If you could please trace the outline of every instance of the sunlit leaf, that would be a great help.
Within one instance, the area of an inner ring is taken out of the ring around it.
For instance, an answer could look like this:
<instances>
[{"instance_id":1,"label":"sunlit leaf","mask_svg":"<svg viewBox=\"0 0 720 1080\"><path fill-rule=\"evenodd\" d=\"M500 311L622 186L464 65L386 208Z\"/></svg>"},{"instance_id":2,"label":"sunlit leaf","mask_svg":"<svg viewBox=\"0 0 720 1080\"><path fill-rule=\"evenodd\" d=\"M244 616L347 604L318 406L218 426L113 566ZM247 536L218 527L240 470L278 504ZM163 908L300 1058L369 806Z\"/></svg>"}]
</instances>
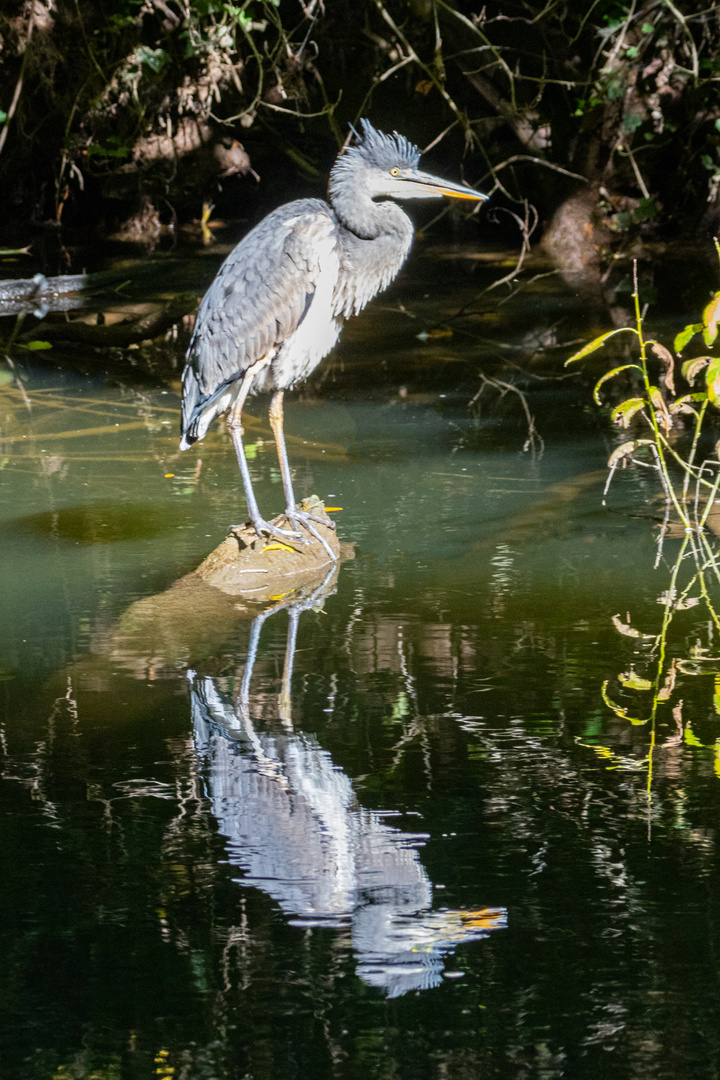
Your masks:
<instances>
[{"instance_id":1,"label":"sunlit leaf","mask_svg":"<svg viewBox=\"0 0 720 1080\"><path fill-rule=\"evenodd\" d=\"M720 675L716 675L714 682L714 690L713 701L715 712L720 715Z\"/></svg>"},{"instance_id":2,"label":"sunlit leaf","mask_svg":"<svg viewBox=\"0 0 720 1080\"><path fill-rule=\"evenodd\" d=\"M621 366L617 367L606 373L599 379L594 388L593 393L594 399L598 405L602 404L599 395L599 390L603 383L604 383L621 372L629 369L633 369L643 372L638 364L626 364Z\"/></svg>"},{"instance_id":3,"label":"sunlit leaf","mask_svg":"<svg viewBox=\"0 0 720 1080\"><path fill-rule=\"evenodd\" d=\"M698 747L703 747L704 744L697 739L689 725L685 729L683 734L684 740L687 745Z\"/></svg>"},{"instance_id":4,"label":"sunlit leaf","mask_svg":"<svg viewBox=\"0 0 720 1080\"><path fill-rule=\"evenodd\" d=\"M691 386L694 384L694 380L697 375L713 358L709 356L702 356L693 358L684 362L681 369L683 376Z\"/></svg>"},{"instance_id":5,"label":"sunlit leaf","mask_svg":"<svg viewBox=\"0 0 720 1080\"><path fill-rule=\"evenodd\" d=\"M665 384L670 393L675 394L674 377L674 358L668 349L659 343L655 342L652 345L652 350L661 360L665 366Z\"/></svg>"},{"instance_id":6,"label":"sunlit leaf","mask_svg":"<svg viewBox=\"0 0 720 1080\"><path fill-rule=\"evenodd\" d=\"M32 351L39 351L53 348L50 342L42 340L33 340L23 344L21 344L16 347Z\"/></svg>"},{"instance_id":7,"label":"sunlit leaf","mask_svg":"<svg viewBox=\"0 0 720 1080\"><path fill-rule=\"evenodd\" d=\"M709 399L716 407L720 407L720 358L713 358L709 363L706 374L706 379Z\"/></svg>"},{"instance_id":8,"label":"sunlit leaf","mask_svg":"<svg viewBox=\"0 0 720 1080\"><path fill-rule=\"evenodd\" d=\"M702 323L688 324L683 330L676 335L673 344L674 351L679 354L692 338L704 328Z\"/></svg>"},{"instance_id":9,"label":"sunlit leaf","mask_svg":"<svg viewBox=\"0 0 720 1080\"><path fill-rule=\"evenodd\" d=\"M718 324L720 321L720 292L718 292L704 309L703 314L703 338L708 346L712 345L716 338L718 333Z\"/></svg>"},{"instance_id":10,"label":"sunlit leaf","mask_svg":"<svg viewBox=\"0 0 720 1080\"><path fill-rule=\"evenodd\" d=\"M652 440L645 439L628 441L617 447L610 456L608 460L608 468L612 468L618 464L621 459L632 454L638 446L647 445L653 445Z\"/></svg>"},{"instance_id":11,"label":"sunlit leaf","mask_svg":"<svg viewBox=\"0 0 720 1080\"><path fill-rule=\"evenodd\" d=\"M683 413L697 415L696 411L690 404L690 402L700 402L707 399L707 394L703 392L695 392L695 393L684 395L676 400L669 408L670 413Z\"/></svg>"},{"instance_id":12,"label":"sunlit leaf","mask_svg":"<svg viewBox=\"0 0 720 1080\"><path fill-rule=\"evenodd\" d=\"M625 687L630 689L646 691L652 689L652 682L635 674L631 671L627 673L621 673L618 677L619 682Z\"/></svg>"},{"instance_id":13,"label":"sunlit leaf","mask_svg":"<svg viewBox=\"0 0 720 1080\"><path fill-rule=\"evenodd\" d=\"M605 341L616 334L628 331L637 334L637 331L629 327L622 327L604 333L586 345L580 350L574 354L565 362L565 366L592 353L604 345Z\"/></svg>"},{"instance_id":14,"label":"sunlit leaf","mask_svg":"<svg viewBox=\"0 0 720 1080\"><path fill-rule=\"evenodd\" d=\"M611 416L612 421L618 423L627 428L633 416L645 407L647 403L644 398L635 397L628 399L617 406L613 409Z\"/></svg>"}]
</instances>

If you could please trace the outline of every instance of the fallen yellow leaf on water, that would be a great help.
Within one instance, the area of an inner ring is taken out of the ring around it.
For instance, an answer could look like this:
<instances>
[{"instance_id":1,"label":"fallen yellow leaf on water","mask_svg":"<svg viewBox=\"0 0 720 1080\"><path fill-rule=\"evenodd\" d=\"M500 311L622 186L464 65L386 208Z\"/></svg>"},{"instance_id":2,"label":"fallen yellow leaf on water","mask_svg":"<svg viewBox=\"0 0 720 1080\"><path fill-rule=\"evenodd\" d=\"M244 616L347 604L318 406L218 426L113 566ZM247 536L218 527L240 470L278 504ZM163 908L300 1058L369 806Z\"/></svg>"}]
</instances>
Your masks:
<instances>
[{"instance_id":1,"label":"fallen yellow leaf on water","mask_svg":"<svg viewBox=\"0 0 720 1080\"><path fill-rule=\"evenodd\" d=\"M171 473L166 473L165 475L164 473L164 478L174 478L175 474Z\"/></svg>"},{"instance_id":2,"label":"fallen yellow leaf on water","mask_svg":"<svg viewBox=\"0 0 720 1080\"><path fill-rule=\"evenodd\" d=\"M341 511L344 509L341 507L325 507L325 511L328 512L334 512Z\"/></svg>"}]
</instances>

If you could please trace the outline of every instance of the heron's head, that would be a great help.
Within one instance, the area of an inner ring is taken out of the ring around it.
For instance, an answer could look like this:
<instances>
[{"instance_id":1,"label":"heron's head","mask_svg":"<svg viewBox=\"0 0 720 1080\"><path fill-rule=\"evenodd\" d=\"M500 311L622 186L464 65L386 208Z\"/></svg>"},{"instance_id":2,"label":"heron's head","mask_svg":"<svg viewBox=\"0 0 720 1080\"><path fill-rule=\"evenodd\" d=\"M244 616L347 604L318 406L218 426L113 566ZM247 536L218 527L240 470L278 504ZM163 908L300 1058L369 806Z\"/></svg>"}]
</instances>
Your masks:
<instances>
[{"instance_id":1,"label":"heron's head","mask_svg":"<svg viewBox=\"0 0 720 1080\"><path fill-rule=\"evenodd\" d=\"M357 197L407 199L448 197L480 201L487 200L487 196L466 186L449 182L418 169L420 154L418 148L396 132L390 135L379 132L367 121L362 119L359 140L339 157L330 175L330 199L342 190L345 195L351 192Z\"/></svg>"}]
</instances>

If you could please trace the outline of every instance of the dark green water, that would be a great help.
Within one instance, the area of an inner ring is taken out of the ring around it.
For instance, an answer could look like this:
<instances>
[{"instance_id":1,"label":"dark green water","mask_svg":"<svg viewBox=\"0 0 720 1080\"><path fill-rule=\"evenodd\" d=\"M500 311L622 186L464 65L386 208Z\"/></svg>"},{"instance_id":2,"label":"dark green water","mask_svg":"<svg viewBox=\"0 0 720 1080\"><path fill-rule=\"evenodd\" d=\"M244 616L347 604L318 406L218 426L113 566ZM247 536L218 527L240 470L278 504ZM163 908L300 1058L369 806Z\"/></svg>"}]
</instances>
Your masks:
<instances>
[{"instance_id":1,"label":"dark green water","mask_svg":"<svg viewBox=\"0 0 720 1080\"><path fill-rule=\"evenodd\" d=\"M663 604L679 540L668 539L657 569L653 477L627 470L601 505L609 448L584 388L541 384L531 398L545 453L523 453L522 413L507 401L477 417L466 407L487 357L526 361L535 344L595 332L558 286L544 286L487 322L485 335L416 340L445 299L421 263L418 272L351 326L321 382L285 409L297 489L334 505L341 538L356 543L355 558L301 611L278 610L262 627L244 715L240 693L252 628L246 619L187 611L138 630L131 605L164 590L200 562L244 511L231 445L218 425L200 448L177 454L177 392L162 376L124 382L33 362L26 370L30 409L10 383L0 387L2 542L0 851L1 1077L6 1078L264 1078L717 1077L720 1071L718 810L720 803L717 634L703 602L677 613L670 627L661 681L669 690L651 718L651 693L627 684L657 674ZM261 401L248 431L260 505L271 515L281 509L282 491ZM291 701L280 701L289 630L297 622ZM416 317L389 310L401 301Z\"/></svg>"}]
</instances>

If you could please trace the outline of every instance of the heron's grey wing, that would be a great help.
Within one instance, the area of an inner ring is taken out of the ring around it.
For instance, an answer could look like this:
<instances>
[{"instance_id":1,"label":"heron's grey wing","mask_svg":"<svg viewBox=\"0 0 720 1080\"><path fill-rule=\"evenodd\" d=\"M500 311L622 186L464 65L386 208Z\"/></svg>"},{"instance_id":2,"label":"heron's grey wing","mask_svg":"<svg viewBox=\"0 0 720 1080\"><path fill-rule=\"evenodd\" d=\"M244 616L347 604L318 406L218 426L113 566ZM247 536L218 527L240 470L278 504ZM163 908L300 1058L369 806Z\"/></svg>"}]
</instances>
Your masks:
<instances>
[{"instance_id":1,"label":"heron's grey wing","mask_svg":"<svg viewBox=\"0 0 720 1080\"><path fill-rule=\"evenodd\" d=\"M312 300L321 275L329 275L335 282L339 267L336 227L328 206L320 200L301 200L281 207L269 215L239 243L226 260L202 301L188 355L188 361L197 381L199 393L204 396L213 394L219 386L237 377L256 361L264 357L297 330Z\"/></svg>"}]
</instances>

